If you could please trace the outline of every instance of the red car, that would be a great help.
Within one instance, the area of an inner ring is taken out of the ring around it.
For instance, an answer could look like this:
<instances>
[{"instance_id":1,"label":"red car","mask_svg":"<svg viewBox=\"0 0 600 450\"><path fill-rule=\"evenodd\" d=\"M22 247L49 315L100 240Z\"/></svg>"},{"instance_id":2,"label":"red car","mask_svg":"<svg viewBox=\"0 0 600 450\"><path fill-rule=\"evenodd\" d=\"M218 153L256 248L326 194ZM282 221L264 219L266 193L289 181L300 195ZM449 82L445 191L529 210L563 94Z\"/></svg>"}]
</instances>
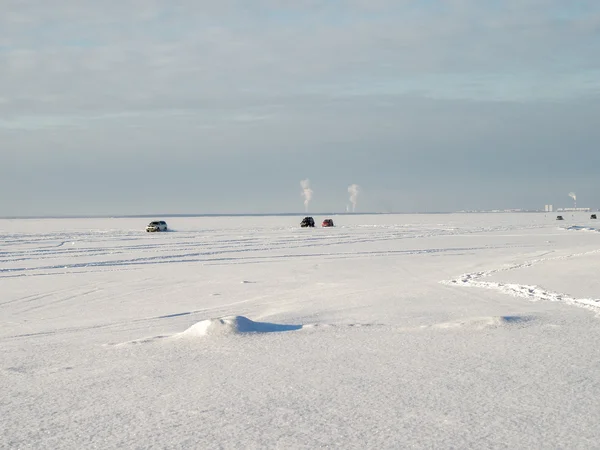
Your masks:
<instances>
[{"instance_id":1,"label":"red car","mask_svg":"<svg viewBox=\"0 0 600 450\"><path fill-rule=\"evenodd\" d=\"M322 223L322 227L333 227L334 225L333 220L331 219L324 219Z\"/></svg>"}]
</instances>

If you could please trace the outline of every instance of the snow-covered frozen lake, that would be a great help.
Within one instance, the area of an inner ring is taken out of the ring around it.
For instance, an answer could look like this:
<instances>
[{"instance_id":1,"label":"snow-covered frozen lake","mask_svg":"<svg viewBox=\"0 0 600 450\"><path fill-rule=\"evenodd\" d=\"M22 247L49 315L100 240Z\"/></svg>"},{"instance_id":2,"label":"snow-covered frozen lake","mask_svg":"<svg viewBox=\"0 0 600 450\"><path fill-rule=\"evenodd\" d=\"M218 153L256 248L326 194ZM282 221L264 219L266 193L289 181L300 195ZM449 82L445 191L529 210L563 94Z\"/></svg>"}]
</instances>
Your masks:
<instances>
[{"instance_id":1,"label":"snow-covered frozen lake","mask_svg":"<svg viewBox=\"0 0 600 450\"><path fill-rule=\"evenodd\" d=\"M300 216L163 218L173 230L165 233L145 233L146 219L0 219L0 448L75 448L347 448L598 448L600 441L600 276L600 224L584 213L566 214L564 222L556 222L554 213L522 214L358 215L333 216L336 228L300 229Z\"/></svg>"}]
</instances>

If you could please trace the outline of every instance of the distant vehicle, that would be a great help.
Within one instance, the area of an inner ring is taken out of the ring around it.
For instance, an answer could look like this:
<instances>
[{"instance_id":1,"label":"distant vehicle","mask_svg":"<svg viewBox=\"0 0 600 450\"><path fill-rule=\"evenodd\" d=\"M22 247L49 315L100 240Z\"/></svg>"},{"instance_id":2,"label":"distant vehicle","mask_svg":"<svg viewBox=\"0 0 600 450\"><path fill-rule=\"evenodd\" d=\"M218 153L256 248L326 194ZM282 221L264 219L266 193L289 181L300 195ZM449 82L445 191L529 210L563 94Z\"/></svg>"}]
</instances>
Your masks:
<instances>
[{"instance_id":1,"label":"distant vehicle","mask_svg":"<svg viewBox=\"0 0 600 450\"><path fill-rule=\"evenodd\" d=\"M592 214L590 218L593 219L597 219L597 215L596 214Z\"/></svg>"},{"instance_id":2,"label":"distant vehicle","mask_svg":"<svg viewBox=\"0 0 600 450\"><path fill-rule=\"evenodd\" d=\"M167 225L165 221L151 221L146 228L147 233L148 232L154 232L167 231Z\"/></svg>"},{"instance_id":3,"label":"distant vehicle","mask_svg":"<svg viewBox=\"0 0 600 450\"><path fill-rule=\"evenodd\" d=\"M306 216L301 222L301 227L315 227L315 223L313 217Z\"/></svg>"},{"instance_id":4,"label":"distant vehicle","mask_svg":"<svg viewBox=\"0 0 600 450\"><path fill-rule=\"evenodd\" d=\"M334 225L333 220L331 219L324 219L322 223L322 227L333 227Z\"/></svg>"},{"instance_id":5,"label":"distant vehicle","mask_svg":"<svg viewBox=\"0 0 600 450\"><path fill-rule=\"evenodd\" d=\"M564 216L558 215L556 218L556 220L564 220L563 217Z\"/></svg>"}]
</instances>

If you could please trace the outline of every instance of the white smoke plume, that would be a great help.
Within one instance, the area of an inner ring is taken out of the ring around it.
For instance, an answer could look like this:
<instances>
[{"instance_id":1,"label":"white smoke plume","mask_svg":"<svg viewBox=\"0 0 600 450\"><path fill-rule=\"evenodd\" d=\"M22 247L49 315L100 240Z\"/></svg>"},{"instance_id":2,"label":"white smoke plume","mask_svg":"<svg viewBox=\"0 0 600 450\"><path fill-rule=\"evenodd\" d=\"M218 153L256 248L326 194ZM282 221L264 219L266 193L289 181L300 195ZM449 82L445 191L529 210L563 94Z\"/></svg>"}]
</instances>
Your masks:
<instances>
[{"instance_id":1,"label":"white smoke plume","mask_svg":"<svg viewBox=\"0 0 600 450\"><path fill-rule=\"evenodd\" d=\"M355 212L357 202L357 198L359 193L360 188L357 184L353 184L348 187L348 191L350 194L350 200L352 204L352 212Z\"/></svg>"},{"instance_id":2,"label":"white smoke plume","mask_svg":"<svg viewBox=\"0 0 600 450\"><path fill-rule=\"evenodd\" d=\"M309 203L312 198L313 191L310 187L310 181L309 179L305 179L300 182L302 189L302 194L300 194L304 197L304 201L305 211L308 212L308 207Z\"/></svg>"},{"instance_id":3,"label":"white smoke plume","mask_svg":"<svg viewBox=\"0 0 600 450\"><path fill-rule=\"evenodd\" d=\"M568 195L574 200L575 208L576 206L576 194L574 192L570 192Z\"/></svg>"}]
</instances>

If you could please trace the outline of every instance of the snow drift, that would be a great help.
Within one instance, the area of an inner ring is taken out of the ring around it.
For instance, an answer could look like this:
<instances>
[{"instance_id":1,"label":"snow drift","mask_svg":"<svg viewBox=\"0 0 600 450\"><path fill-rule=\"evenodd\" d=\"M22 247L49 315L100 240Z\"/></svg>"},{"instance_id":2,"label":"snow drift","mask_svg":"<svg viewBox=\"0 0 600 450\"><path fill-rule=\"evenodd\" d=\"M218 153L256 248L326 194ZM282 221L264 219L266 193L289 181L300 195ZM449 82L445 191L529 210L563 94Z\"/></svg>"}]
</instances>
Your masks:
<instances>
[{"instance_id":1,"label":"snow drift","mask_svg":"<svg viewBox=\"0 0 600 450\"><path fill-rule=\"evenodd\" d=\"M193 325L183 332L175 336L178 337L195 337L211 335L231 335L247 333L259 333L280 332L298 330L302 328L302 325L291 325L262 322L255 322L243 316L226 316L226 317L203 320Z\"/></svg>"},{"instance_id":2,"label":"snow drift","mask_svg":"<svg viewBox=\"0 0 600 450\"><path fill-rule=\"evenodd\" d=\"M475 317L442 323L434 325L434 328L449 329L453 329L464 328L468 329L481 330L489 328L496 328L514 326L522 326L534 320L534 316L491 316L487 317Z\"/></svg>"},{"instance_id":3,"label":"snow drift","mask_svg":"<svg viewBox=\"0 0 600 450\"><path fill-rule=\"evenodd\" d=\"M597 232L600 230L599 229L592 227L584 226L580 226L574 225L566 228L566 230L573 231L586 231Z\"/></svg>"}]
</instances>

